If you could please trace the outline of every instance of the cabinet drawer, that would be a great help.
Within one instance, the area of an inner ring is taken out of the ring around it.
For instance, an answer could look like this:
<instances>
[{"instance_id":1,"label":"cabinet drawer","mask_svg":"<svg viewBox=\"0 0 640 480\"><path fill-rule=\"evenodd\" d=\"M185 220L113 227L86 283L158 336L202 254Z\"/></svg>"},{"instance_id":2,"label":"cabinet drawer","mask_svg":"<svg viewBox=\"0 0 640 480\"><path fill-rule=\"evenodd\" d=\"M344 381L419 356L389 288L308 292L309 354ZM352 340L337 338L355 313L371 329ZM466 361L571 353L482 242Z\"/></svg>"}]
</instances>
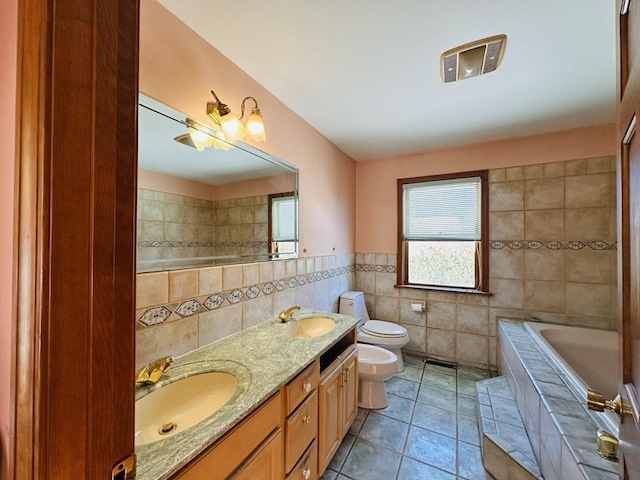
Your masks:
<instances>
[{"instance_id":1,"label":"cabinet drawer","mask_svg":"<svg viewBox=\"0 0 640 480\"><path fill-rule=\"evenodd\" d=\"M314 440L307 450L302 456L299 461L294 467L291 472L287 475L285 480L315 480L318 478L317 465L317 442Z\"/></svg>"},{"instance_id":2,"label":"cabinet drawer","mask_svg":"<svg viewBox=\"0 0 640 480\"><path fill-rule=\"evenodd\" d=\"M309 393L317 388L319 380L319 373L318 362L314 361L311 365L304 370L285 387L285 391L287 410L287 415L294 411L296 407L300 404Z\"/></svg>"},{"instance_id":3,"label":"cabinet drawer","mask_svg":"<svg viewBox=\"0 0 640 480\"><path fill-rule=\"evenodd\" d=\"M298 460L309 444L316 438L318 427L318 411L317 392L313 391L307 399L286 421L286 428L285 469L288 473L298 461Z\"/></svg>"}]
</instances>

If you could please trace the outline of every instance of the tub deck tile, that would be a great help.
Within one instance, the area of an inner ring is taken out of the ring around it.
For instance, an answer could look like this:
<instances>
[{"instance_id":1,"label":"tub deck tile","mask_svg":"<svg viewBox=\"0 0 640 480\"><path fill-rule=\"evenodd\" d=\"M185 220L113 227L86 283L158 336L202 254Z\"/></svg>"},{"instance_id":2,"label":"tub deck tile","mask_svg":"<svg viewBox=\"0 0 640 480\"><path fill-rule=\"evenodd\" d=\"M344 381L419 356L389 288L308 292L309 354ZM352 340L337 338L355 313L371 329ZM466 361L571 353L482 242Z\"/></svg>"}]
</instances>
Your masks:
<instances>
[{"instance_id":1,"label":"tub deck tile","mask_svg":"<svg viewBox=\"0 0 640 480\"><path fill-rule=\"evenodd\" d=\"M560 478L561 474L558 469L562 467L562 478L577 479L578 477L590 480L612 480L620 478L620 464L606 460L596 453L596 434L598 427L596 419L587 411L583 395L574 391L573 383L566 378L564 372L556 369L555 361L549 357L546 352L539 350L537 354L527 346L534 341L521 322L500 319L499 340L501 347L518 359L523 365L526 373L540 397L540 412L546 412L545 418L549 419L546 425L547 440L539 439L540 455L548 478ZM560 443L550 450L548 441L550 437L557 438ZM507 368L508 381L515 381L512 370ZM500 433L500 423L495 421L498 433ZM514 391L522 387L514 383ZM509 458L513 459L513 452L508 452ZM544 432L541 424L541 437Z\"/></svg>"},{"instance_id":2,"label":"tub deck tile","mask_svg":"<svg viewBox=\"0 0 640 480\"><path fill-rule=\"evenodd\" d=\"M589 466L596 470L606 471L620 475L620 463L606 460L599 455L594 447L595 439L590 440L588 441L579 437L567 436L571 441L567 443L568 447L580 466Z\"/></svg>"},{"instance_id":3,"label":"tub deck tile","mask_svg":"<svg viewBox=\"0 0 640 480\"><path fill-rule=\"evenodd\" d=\"M484 451L482 458L486 458L485 467L498 480L506 480L513 478L542 479L541 473L519 412L505 376L501 376L477 382L476 387L478 399L478 423ZM484 397L484 403L480 400Z\"/></svg>"},{"instance_id":4,"label":"tub deck tile","mask_svg":"<svg viewBox=\"0 0 640 480\"><path fill-rule=\"evenodd\" d=\"M542 395L541 399L547 410L551 413L575 417L587 420L591 419L584 406L573 399L569 400L561 398Z\"/></svg>"},{"instance_id":5,"label":"tub deck tile","mask_svg":"<svg viewBox=\"0 0 640 480\"><path fill-rule=\"evenodd\" d=\"M554 383L550 383L538 381L534 378L532 380L535 387L538 392L542 395L553 397L561 398L567 400L575 400L575 396L573 394L566 385L559 385Z\"/></svg>"}]
</instances>

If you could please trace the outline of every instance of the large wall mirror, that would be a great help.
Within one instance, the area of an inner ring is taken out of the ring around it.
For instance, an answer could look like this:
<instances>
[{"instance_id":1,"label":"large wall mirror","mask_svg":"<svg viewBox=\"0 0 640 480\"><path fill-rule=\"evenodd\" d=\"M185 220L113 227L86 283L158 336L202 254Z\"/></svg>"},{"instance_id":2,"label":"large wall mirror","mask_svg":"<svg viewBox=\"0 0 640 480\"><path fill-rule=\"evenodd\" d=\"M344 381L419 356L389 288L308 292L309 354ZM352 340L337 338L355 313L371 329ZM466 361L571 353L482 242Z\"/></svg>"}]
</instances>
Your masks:
<instances>
[{"instance_id":1,"label":"large wall mirror","mask_svg":"<svg viewBox=\"0 0 640 480\"><path fill-rule=\"evenodd\" d=\"M298 168L242 142L231 145L215 139L215 133L187 116L141 93L139 99L139 152L137 230L137 273L275 260L297 257L298 193Z\"/></svg>"}]
</instances>

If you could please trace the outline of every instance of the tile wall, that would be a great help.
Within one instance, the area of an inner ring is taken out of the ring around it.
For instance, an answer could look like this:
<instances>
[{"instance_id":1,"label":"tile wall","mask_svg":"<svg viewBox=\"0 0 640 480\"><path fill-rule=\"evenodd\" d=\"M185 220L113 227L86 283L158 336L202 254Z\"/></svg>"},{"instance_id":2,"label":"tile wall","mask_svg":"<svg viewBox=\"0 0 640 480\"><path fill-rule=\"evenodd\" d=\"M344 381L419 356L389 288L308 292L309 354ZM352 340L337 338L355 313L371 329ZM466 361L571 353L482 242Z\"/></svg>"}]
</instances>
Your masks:
<instances>
[{"instance_id":1,"label":"tile wall","mask_svg":"<svg viewBox=\"0 0 640 480\"><path fill-rule=\"evenodd\" d=\"M268 253L268 195L213 201L200 199L145 189L138 189L137 236L137 260L142 261L200 257L238 255L244 256L263 255Z\"/></svg>"},{"instance_id":2,"label":"tile wall","mask_svg":"<svg viewBox=\"0 0 640 480\"><path fill-rule=\"evenodd\" d=\"M215 255L263 255L268 254L268 195L260 195L260 196L223 200L213 202L214 213L215 251Z\"/></svg>"},{"instance_id":3,"label":"tile wall","mask_svg":"<svg viewBox=\"0 0 640 480\"><path fill-rule=\"evenodd\" d=\"M213 227L214 219L213 201L200 199L139 188L138 193L137 222L137 260L148 260L208 256L213 254L214 231Z\"/></svg>"},{"instance_id":4,"label":"tile wall","mask_svg":"<svg viewBox=\"0 0 640 480\"><path fill-rule=\"evenodd\" d=\"M406 327L411 340L406 350L423 355L485 368L496 368L496 319L502 316L516 318L536 317L544 321L609 329L616 329L616 251L615 158L603 157L490 170L490 296L396 288L396 254L356 253L356 285L365 295L370 316L399 323ZM427 313L411 311L411 300L427 301Z\"/></svg>"},{"instance_id":5,"label":"tile wall","mask_svg":"<svg viewBox=\"0 0 640 480\"><path fill-rule=\"evenodd\" d=\"M293 305L299 305L304 309L337 312L340 293L355 289L354 254L316 257L239 265L138 274L136 290L136 317L137 327L136 368L162 355L179 355L273 318L281 311Z\"/></svg>"}]
</instances>

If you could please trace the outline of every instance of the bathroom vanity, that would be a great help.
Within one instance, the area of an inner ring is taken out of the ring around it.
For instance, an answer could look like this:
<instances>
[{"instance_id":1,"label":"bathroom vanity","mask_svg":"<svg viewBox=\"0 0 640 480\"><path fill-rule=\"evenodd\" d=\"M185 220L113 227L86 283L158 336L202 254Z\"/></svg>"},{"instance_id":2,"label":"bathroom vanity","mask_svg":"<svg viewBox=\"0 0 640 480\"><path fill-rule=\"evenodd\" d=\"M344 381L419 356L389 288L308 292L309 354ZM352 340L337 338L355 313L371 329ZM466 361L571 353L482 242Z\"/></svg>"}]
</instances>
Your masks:
<instances>
[{"instance_id":1,"label":"bathroom vanity","mask_svg":"<svg viewBox=\"0 0 640 480\"><path fill-rule=\"evenodd\" d=\"M231 399L216 412L188 429L176 432L164 439L136 445L138 464L136 479L143 480L176 478L184 480L201 479L316 479L324 472L357 414L357 361L355 319L349 316L319 312L298 312L287 324L274 319L192 352L176 359L173 367L157 385L139 388L136 395L138 399L183 378L211 371L223 371L237 377L237 390ZM335 324L329 331L308 329L306 320L318 318L331 320Z\"/></svg>"}]
</instances>

